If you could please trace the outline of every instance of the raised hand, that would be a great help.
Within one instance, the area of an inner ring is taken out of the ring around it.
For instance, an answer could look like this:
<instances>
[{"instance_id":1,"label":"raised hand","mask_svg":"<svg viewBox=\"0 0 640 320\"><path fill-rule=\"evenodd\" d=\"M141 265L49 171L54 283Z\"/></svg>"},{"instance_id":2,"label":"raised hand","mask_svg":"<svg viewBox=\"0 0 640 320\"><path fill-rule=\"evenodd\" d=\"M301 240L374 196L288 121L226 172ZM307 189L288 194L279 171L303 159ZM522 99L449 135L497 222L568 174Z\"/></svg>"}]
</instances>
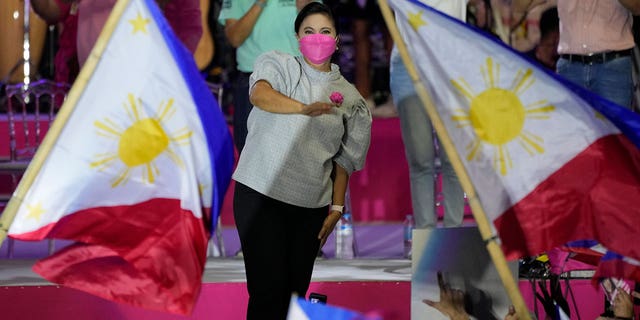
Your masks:
<instances>
[{"instance_id":1,"label":"raised hand","mask_svg":"<svg viewBox=\"0 0 640 320\"><path fill-rule=\"evenodd\" d=\"M438 284L440 291L440 300L438 302L426 299L422 300L422 302L434 308L443 314L447 316L452 320L468 320L469 316L464 309L464 298L465 294L462 290L452 289L448 283L446 283L440 270L437 274Z\"/></svg>"}]
</instances>

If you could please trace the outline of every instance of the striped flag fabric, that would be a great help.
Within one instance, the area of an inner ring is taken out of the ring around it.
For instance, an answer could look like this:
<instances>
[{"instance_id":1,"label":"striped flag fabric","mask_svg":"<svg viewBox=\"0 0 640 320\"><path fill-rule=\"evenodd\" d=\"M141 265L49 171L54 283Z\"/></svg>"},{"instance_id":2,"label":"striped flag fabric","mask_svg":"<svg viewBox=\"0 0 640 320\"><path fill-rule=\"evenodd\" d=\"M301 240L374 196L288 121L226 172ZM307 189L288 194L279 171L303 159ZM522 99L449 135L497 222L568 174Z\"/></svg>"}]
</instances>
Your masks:
<instances>
[{"instance_id":1,"label":"striped flag fabric","mask_svg":"<svg viewBox=\"0 0 640 320\"><path fill-rule=\"evenodd\" d=\"M429 93L479 198L480 203L500 238L500 243L508 259L532 256L575 240L595 240L608 249L631 259L640 260L640 246L635 245L640 238L640 208L637 204L640 194L640 116L565 80L504 45L496 39L414 0L389 0L390 5L395 12L397 24L421 79Z\"/></svg>"},{"instance_id":2,"label":"striped flag fabric","mask_svg":"<svg viewBox=\"0 0 640 320\"><path fill-rule=\"evenodd\" d=\"M376 316L370 316L346 309L321 303L313 303L302 298L294 294L290 301L288 314L286 320L324 320L328 319L335 320L381 320L381 318Z\"/></svg>"},{"instance_id":3,"label":"striped flag fabric","mask_svg":"<svg viewBox=\"0 0 640 320\"><path fill-rule=\"evenodd\" d=\"M639 281L640 277L640 260L621 255L608 250L600 260L594 278L598 279L609 278L618 278Z\"/></svg>"},{"instance_id":4,"label":"striped flag fabric","mask_svg":"<svg viewBox=\"0 0 640 320\"><path fill-rule=\"evenodd\" d=\"M191 55L178 40L153 0L118 0L87 65L97 63L93 72L83 70L70 93L79 92L75 106L68 100L61 110L73 109L34 181L24 196L9 230L9 237L22 240L40 240L46 238L70 239L76 243L37 263L33 269L47 280L112 300L146 308L180 314L190 314L199 294L211 221L216 221L233 167L233 148L229 131L219 106L200 75Z\"/></svg>"},{"instance_id":5,"label":"striped flag fabric","mask_svg":"<svg viewBox=\"0 0 640 320\"><path fill-rule=\"evenodd\" d=\"M621 255L609 250L594 240L582 240L570 242L560 247L553 249L549 252L550 260L552 271L558 274L565 272L576 270L595 270L594 280L598 281L602 281L609 278L632 279L640 279L640 261ZM629 291L629 286L625 284L627 291Z\"/></svg>"}]
</instances>

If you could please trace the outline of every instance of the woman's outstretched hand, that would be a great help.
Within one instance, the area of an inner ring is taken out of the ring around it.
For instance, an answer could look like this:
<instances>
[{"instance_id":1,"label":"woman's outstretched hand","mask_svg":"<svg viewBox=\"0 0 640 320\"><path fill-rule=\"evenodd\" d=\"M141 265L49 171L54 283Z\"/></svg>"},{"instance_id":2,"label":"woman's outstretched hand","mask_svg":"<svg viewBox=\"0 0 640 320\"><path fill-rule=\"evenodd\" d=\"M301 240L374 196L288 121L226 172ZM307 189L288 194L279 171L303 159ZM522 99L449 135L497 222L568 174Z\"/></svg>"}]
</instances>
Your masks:
<instances>
[{"instance_id":1,"label":"woman's outstretched hand","mask_svg":"<svg viewBox=\"0 0 640 320\"><path fill-rule=\"evenodd\" d=\"M310 104L306 105L302 108L301 113L310 116L318 116L324 114L332 113L334 105L330 103L322 102L317 102Z\"/></svg>"}]
</instances>

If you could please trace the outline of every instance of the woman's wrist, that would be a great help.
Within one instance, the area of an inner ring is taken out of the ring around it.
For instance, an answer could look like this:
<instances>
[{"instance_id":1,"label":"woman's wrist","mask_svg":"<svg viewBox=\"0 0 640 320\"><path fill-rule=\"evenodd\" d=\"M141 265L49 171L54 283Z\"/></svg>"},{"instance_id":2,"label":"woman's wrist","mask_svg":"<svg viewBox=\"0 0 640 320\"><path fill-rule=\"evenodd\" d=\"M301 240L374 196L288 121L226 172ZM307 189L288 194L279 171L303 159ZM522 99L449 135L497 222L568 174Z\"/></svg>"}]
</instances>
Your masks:
<instances>
[{"instance_id":1,"label":"woman's wrist","mask_svg":"<svg viewBox=\"0 0 640 320\"><path fill-rule=\"evenodd\" d=\"M265 0L257 0L253 3L262 9L264 9L266 7L267 3L267 1Z\"/></svg>"},{"instance_id":2,"label":"woman's wrist","mask_svg":"<svg viewBox=\"0 0 640 320\"><path fill-rule=\"evenodd\" d=\"M332 212L338 212L342 215L344 211L344 206L342 205L331 205L330 210Z\"/></svg>"}]
</instances>

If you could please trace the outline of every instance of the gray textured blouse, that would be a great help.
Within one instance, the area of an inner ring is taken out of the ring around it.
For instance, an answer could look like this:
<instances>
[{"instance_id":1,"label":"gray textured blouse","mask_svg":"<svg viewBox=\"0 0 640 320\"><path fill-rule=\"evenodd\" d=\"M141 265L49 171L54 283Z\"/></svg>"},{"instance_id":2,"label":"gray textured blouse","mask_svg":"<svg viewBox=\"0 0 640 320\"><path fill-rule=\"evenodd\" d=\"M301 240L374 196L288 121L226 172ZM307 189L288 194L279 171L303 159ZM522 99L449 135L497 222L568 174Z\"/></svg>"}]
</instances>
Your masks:
<instances>
[{"instance_id":1,"label":"gray textured blouse","mask_svg":"<svg viewBox=\"0 0 640 320\"><path fill-rule=\"evenodd\" d=\"M330 72L321 72L308 65L302 57L296 57L275 51L262 54L256 61L253 73L250 78L250 89L259 80L265 80L276 90L307 105L317 101L330 102L330 95L336 90L344 96L343 103L331 113L315 117L297 114L280 114L267 112L257 107L253 108L248 118L248 135L236 169L233 175L233 179L267 196L286 203L309 208L316 208L331 204L332 184L330 177L334 160L350 174L363 167L370 141L372 118L365 101L354 86L341 75L337 65L332 64Z\"/></svg>"}]
</instances>

